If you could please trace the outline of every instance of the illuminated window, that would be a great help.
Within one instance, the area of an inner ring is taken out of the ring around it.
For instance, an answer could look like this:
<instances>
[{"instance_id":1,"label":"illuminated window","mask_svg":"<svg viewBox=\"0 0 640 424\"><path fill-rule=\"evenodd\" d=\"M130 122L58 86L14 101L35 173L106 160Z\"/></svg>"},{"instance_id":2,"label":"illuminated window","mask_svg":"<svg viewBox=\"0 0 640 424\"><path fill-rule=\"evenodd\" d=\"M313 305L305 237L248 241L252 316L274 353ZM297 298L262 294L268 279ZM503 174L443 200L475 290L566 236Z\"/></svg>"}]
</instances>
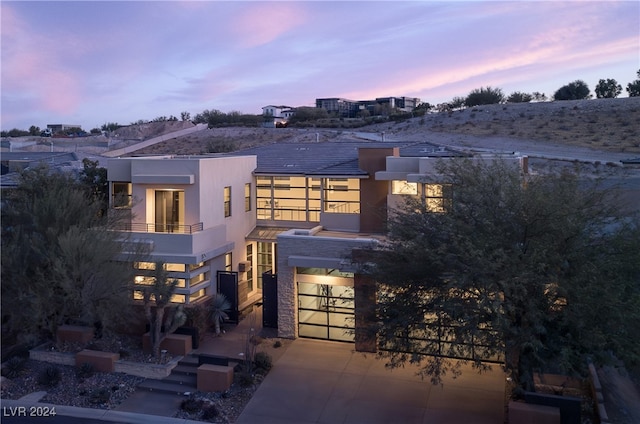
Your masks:
<instances>
[{"instance_id":1,"label":"illuminated window","mask_svg":"<svg viewBox=\"0 0 640 424\"><path fill-rule=\"evenodd\" d=\"M246 278L248 285L248 289L250 292L253 291L253 271L252 267L253 261L253 246L250 242L246 247L246 260L249 264L249 267L246 272Z\"/></svg>"},{"instance_id":2,"label":"illuminated window","mask_svg":"<svg viewBox=\"0 0 640 424\"><path fill-rule=\"evenodd\" d=\"M451 206L451 201L452 197L451 190L451 185L447 184L424 184L424 192L425 202L427 210L431 212L442 213L446 212Z\"/></svg>"},{"instance_id":3,"label":"illuminated window","mask_svg":"<svg viewBox=\"0 0 640 424\"><path fill-rule=\"evenodd\" d=\"M348 213L355 214L360 213L360 188L358 179L338 178L327 178L323 180L324 184L324 197L323 212L336 213Z\"/></svg>"},{"instance_id":4,"label":"illuminated window","mask_svg":"<svg viewBox=\"0 0 640 424\"><path fill-rule=\"evenodd\" d=\"M231 215L231 186L226 186L228 187L224 187L224 216L226 217L230 217Z\"/></svg>"},{"instance_id":5,"label":"illuminated window","mask_svg":"<svg viewBox=\"0 0 640 424\"><path fill-rule=\"evenodd\" d=\"M320 180L303 177L295 177L276 176L272 177L262 176L256 176L256 205L258 219L288 221L319 222L320 200Z\"/></svg>"},{"instance_id":6,"label":"illuminated window","mask_svg":"<svg viewBox=\"0 0 640 424\"><path fill-rule=\"evenodd\" d=\"M251 184L246 182L245 187L245 210L246 212L251 211Z\"/></svg>"},{"instance_id":7,"label":"illuminated window","mask_svg":"<svg viewBox=\"0 0 640 424\"><path fill-rule=\"evenodd\" d=\"M225 271L230 272L232 271L232 252L227 252L225 255Z\"/></svg>"},{"instance_id":8,"label":"illuminated window","mask_svg":"<svg viewBox=\"0 0 640 424\"><path fill-rule=\"evenodd\" d=\"M418 195L418 187L417 183L411 183L404 180L400 181L396 180L392 180L392 194L411 195Z\"/></svg>"}]
</instances>

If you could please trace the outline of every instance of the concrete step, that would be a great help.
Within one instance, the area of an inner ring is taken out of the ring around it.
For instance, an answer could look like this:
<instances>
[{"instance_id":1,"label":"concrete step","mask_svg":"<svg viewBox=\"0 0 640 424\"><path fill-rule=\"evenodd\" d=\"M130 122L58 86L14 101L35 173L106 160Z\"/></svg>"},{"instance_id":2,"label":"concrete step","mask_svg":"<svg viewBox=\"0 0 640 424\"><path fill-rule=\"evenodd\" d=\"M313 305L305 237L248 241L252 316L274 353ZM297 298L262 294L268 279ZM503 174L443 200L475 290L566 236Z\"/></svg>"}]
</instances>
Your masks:
<instances>
[{"instance_id":1,"label":"concrete step","mask_svg":"<svg viewBox=\"0 0 640 424\"><path fill-rule=\"evenodd\" d=\"M150 379L146 380L137 386L137 389L140 390L159 393L174 394L178 394L182 395L186 392L196 392L196 386L189 386L172 382L166 382L162 380L154 380Z\"/></svg>"},{"instance_id":2,"label":"concrete step","mask_svg":"<svg viewBox=\"0 0 640 424\"><path fill-rule=\"evenodd\" d=\"M199 362L198 357L197 355L186 355L177 363L180 365L194 365L197 367Z\"/></svg>"},{"instance_id":3,"label":"concrete step","mask_svg":"<svg viewBox=\"0 0 640 424\"><path fill-rule=\"evenodd\" d=\"M172 374L193 375L193 376L197 375L197 370L198 366L186 365L182 365L178 364L178 365L174 367L171 373Z\"/></svg>"},{"instance_id":4,"label":"concrete step","mask_svg":"<svg viewBox=\"0 0 640 424\"><path fill-rule=\"evenodd\" d=\"M177 374L172 374L159 381L169 383L173 383L191 387L196 388L197 384L197 375Z\"/></svg>"}]
</instances>

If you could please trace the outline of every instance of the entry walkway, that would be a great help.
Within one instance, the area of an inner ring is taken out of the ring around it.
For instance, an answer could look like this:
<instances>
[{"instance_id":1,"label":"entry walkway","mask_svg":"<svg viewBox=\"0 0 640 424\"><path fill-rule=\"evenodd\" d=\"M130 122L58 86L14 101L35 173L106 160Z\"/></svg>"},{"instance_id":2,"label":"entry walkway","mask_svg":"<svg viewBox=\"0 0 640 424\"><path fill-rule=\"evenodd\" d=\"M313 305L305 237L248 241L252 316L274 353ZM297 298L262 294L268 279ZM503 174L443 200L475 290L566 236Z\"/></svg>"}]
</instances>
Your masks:
<instances>
[{"instance_id":1,"label":"entry walkway","mask_svg":"<svg viewBox=\"0 0 640 424\"><path fill-rule=\"evenodd\" d=\"M442 386L435 386L415 375L416 368L409 366L402 369L389 370L384 367L384 361L375 358L373 354L365 354L353 351L353 344L299 339L291 342L276 363L238 419L237 424L271 423L326 424L430 423L503 424L504 418L505 375L497 365L492 372L480 374L468 367L463 368L463 374L456 379L447 378Z\"/></svg>"}]
</instances>

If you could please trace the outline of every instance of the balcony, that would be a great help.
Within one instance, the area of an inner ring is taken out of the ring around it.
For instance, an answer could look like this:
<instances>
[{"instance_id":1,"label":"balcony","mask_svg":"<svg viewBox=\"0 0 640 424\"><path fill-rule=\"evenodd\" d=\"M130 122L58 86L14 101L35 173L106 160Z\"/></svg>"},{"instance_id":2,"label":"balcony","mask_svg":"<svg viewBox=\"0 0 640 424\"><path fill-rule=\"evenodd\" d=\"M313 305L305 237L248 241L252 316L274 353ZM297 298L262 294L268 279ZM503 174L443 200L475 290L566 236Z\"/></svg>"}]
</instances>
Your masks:
<instances>
[{"instance_id":1,"label":"balcony","mask_svg":"<svg viewBox=\"0 0 640 424\"><path fill-rule=\"evenodd\" d=\"M118 231L137 232L146 233L164 233L187 234L192 234L203 231L203 222L188 225L168 224L142 223L136 223L126 222L124 223L120 223L115 229Z\"/></svg>"}]
</instances>

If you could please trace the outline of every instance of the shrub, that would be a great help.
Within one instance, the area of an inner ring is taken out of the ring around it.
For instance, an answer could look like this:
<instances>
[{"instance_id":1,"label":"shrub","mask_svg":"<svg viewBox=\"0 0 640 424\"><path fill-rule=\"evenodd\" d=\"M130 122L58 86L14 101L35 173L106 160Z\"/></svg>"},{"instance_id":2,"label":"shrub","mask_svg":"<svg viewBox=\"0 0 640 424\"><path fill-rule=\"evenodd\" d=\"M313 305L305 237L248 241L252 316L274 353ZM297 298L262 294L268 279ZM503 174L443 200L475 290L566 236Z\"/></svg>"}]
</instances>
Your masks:
<instances>
[{"instance_id":1,"label":"shrub","mask_svg":"<svg viewBox=\"0 0 640 424\"><path fill-rule=\"evenodd\" d=\"M22 357L18 356L14 356L8 360L5 364L4 368L2 370L3 375L9 378L15 378L19 376L26 367L26 359Z\"/></svg>"},{"instance_id":2,"label":"shrub","mask_svg":"<svg viewBox=\"0 0 640 424\"><path fill-rule=\"evenodd\" d=\"M219 416L219 412L216 406L212 404L210 405L209 405L203 409L202 419L208 421L209 421Z\"/></svg>"},{"instance_id":3,"label":"shrub","mask_svg":"<svg viewBox=\"0 0 640 424\"><path fill-rule=\"evenodd\" d=\"M94 374L95 370L93 364L86 362L79 365L81 366L76 369L76 374L78 378L86 378L90 377Z\"/></svg>"},{"instance_id":4,"label":"shrub","mask_svg":"<svg viewBox=\"0 0 640 424\"><path fill-rule=\"evenodd\" d=\"M109 403L111 396L111 390L102 386L101 388L97 388L91 391L89 395L89 402L93 404L105 404Z\"/></svg>"},{"instance_id":5,"label":"shrub","mask_svg":"<svg viewBox=\"0 0 640 424\"><path fill-rule=\"evenodd\" d=\"M202 408L204 402L201 400L196 399L193 397L189 397L181 402L180 408L184 411L190 413L194 413L199 412Z\"/></svg>"},{"instance_id":6,"label":"shrub","mask_svg":"<svg viewBox=\"0 0 640 424\"><path fill-rule=\"evenodd\" d=\"M43 370L39 373L38 378L38 383L44 386L51 387L57 385L61 379L61 372L59 368L53 365L49 365Z\"/></svg>"},{"instance_id":7,"label":"shrub","mask_svg":"<svg viewBox=\"0 0 640 424\"><path fill-rule=\"evenodd\" d=\"M273 347L276 348L280 348L282 346L282 342L279 340L278 340L274 342Z\"/></svg>"},{"instance_id":8,"label":"shrub","mask_svg":"<svg viewBox=\"0 0 640 424\"><path fill-rule=\"evenodd\" d=\"M236 374L237 376L237 381L240 386L244 388L248 387L252 385L254 381L253 375L249 372L244 370Z\"/></svg>"},{"instance_id":9,"label":"shrub","mask_svg":"<svg viewBox=\"0 0 640 424\"><path fill-rule=\"evenodd\" d=\"M254 360L254 364L257 369L263 371L268 372L272 367L272 359L270 355L264 352L259 352L255 354Z\"/></svg>"}]
</instances>

